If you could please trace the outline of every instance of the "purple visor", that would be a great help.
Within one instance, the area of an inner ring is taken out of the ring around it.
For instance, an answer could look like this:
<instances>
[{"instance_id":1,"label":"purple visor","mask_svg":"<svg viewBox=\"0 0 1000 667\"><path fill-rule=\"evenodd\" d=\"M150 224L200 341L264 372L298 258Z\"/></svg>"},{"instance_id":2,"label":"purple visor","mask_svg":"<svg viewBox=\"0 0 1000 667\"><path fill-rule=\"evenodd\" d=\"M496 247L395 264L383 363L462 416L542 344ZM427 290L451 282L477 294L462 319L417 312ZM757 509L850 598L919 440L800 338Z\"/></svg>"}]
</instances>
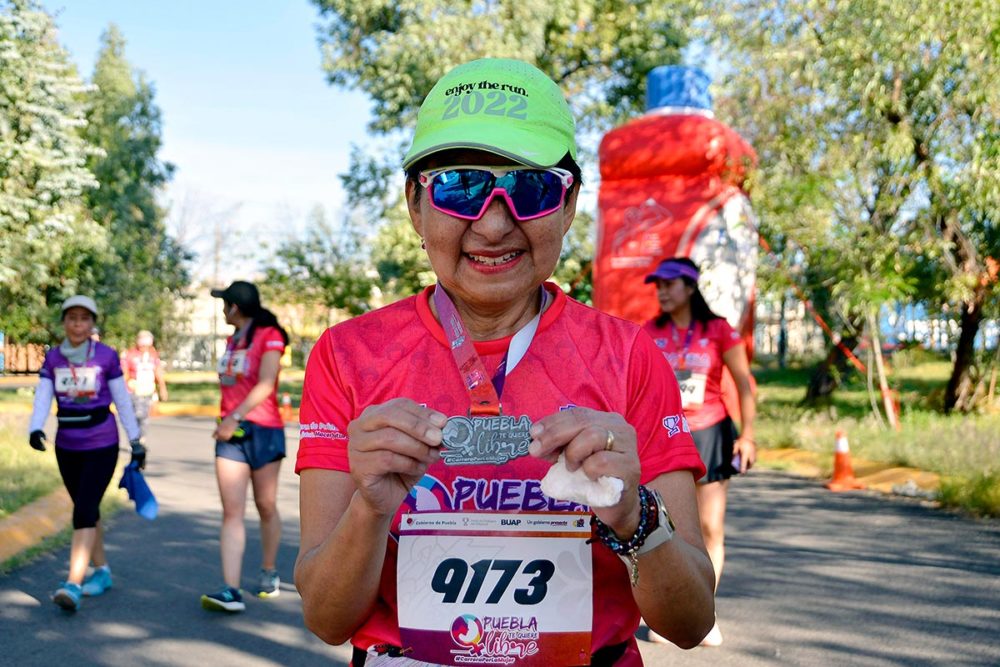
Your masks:
<instances>
[{"instance_id":1,"label":"purple visor","mask_svg":"<svg viewBox=\"0 0 1000 667\"><path fill-rule=\"evenodd\" d=\"M645 277L644 283L652 283L659 279L668 280L674 279L680 277L687 277L697 282L700 274L697 270L683 263L668 259L660 263L656 270Z\"/></svg>"}]
</instances>

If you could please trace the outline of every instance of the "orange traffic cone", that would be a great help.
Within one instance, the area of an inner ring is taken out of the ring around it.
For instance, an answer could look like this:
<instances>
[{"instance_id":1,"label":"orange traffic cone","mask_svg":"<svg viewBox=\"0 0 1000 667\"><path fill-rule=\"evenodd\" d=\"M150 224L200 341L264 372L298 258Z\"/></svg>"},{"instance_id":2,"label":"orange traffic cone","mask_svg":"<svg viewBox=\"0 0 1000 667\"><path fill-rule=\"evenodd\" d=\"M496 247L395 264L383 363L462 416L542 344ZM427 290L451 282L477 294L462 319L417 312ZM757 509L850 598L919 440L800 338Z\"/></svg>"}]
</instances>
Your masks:
<instances>
[{"instance_id":1,"label":"orange traffic cone","mask_svg":"<svg viewBox=\"0 0 1000 667\"><path fill-rule=\"evenodd\" d=\"M851 462L848 439L844 431L838 430L835 437L835 454L833 478L824 486L833 491L843 491L861 489L866 487L855 478Z\"/></svg>"},{"instance_id":2,"label":"orange traffic cone","mask_svg":"<svg viewBox=\"0 0 1000 667\"><path fill-rule=\"evenodd\" d=\"M290 394L286 392L282 394L280 412L282 420L287 423L293 421L293 417L294 417L292 404Z\"/></svg>"}]
</instances>

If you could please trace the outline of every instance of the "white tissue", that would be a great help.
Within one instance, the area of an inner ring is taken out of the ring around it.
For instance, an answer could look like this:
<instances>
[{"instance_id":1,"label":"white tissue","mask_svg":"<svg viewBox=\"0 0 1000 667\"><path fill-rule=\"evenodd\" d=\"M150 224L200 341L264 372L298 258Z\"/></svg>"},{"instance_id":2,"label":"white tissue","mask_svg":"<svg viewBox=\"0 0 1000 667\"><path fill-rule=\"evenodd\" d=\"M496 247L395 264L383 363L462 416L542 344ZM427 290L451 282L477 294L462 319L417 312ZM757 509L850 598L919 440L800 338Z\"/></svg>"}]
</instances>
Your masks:
<instances>
[{"instance_id":1,"label":"white tissue","mask_svg":"<svg viewBox=\"0 0 1000 667\"><path fill-rule=\"evenodd\" d=\"M564 454L560 453L559 458L541 481L541 490L549 497L560 500L569 501L594 507L610 507L619 502L624 486L623 480L615 477L601 476L596 481L589 479L581 467L572 473L567 469Z\"/></svg>"}]
</instances>

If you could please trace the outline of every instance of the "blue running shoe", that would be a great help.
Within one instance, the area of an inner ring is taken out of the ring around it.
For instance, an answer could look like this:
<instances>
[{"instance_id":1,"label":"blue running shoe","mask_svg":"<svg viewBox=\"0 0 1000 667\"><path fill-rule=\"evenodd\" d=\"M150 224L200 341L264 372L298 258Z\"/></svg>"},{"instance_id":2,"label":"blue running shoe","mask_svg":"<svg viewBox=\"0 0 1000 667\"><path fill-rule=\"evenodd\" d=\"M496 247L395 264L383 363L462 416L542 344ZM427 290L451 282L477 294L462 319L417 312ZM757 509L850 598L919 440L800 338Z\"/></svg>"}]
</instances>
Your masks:
<instances>
[{"instance_id":1,"label":"blue running shoe","mask_svg":"<svg viewBox=\"0 0 1000 667\"><path fill-rule=\"evenodd\" d=\"M280 579L276 569L261 569L259 583L256 594L260 598L274 598L280 596Z\"/></svg>"},{"instance_id":2,"label":"blue running shoe","mask_svg":"<svg viewBox=\"0 0 1000 667\"><path fill-rule=\"evenodd\" d=\"M110 568L106 565L94 569L91 575L86 578L82 586L82 594L87 597L97 596L102 594L112 587L112 580Z\"/></svg>"},{"instance_id":3,"label":"blue running shoe","mask_svg":"<svg viewBox=\"0 0 1000 667\"><path fill-rule=\"evenodd\" d=\"M75 612L80 608L82 595L82 590L80 585L69 582L64 582L60 588L55 591L52 598L55 603L64 610L70 612Z\"/></svg>"},{"instance_id":4,"label":"blue running shoe","mask_svg":"<svg viewBox=\"0 0 1000 667\"><path fill-rule=\"evenodd\" d=\"M201 596L201 606L205 609L211 611L223 611L233 613L242 612L245 608L245 604L243 601L241 593L238 589L228 586L224 586L221 590L215 593L207 594Z\"/></svg>"}]
</instances>

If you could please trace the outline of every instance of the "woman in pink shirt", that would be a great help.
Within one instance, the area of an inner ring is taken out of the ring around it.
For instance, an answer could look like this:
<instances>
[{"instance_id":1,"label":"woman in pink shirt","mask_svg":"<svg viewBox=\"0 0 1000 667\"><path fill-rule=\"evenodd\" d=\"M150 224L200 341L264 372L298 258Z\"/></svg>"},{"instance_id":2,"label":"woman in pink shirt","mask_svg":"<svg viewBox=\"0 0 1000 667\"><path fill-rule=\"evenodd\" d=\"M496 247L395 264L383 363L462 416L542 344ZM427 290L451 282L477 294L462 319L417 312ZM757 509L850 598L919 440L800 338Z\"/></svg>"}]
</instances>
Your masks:
<instances>
[{"instance_id":1,"label":"woman in pink shirt","mask_svg":"<svg viewBox=\"0 0 1000 667\"><path fill-rule=\"evenodd\" d=\"M697 495L703 538L715 570L717 586L722 573L724 558L724 524L728 481L731 475L745 472L755 463L756 453L753 431L755 408L747 355L740 336L725 320L711 311L698 287L699 270L694 262L684 256L662 261L657 269L646 277L645 283L655 283L662 313L643 326L671 364L681 389L682 404L693 438L708 472L698 482ZM728 368L735 381L740 399L742 430L738 437L732 420L726 412L720 389L723 367ZM702 643L711 646L721 645L722 637L717 624Z\"/></svg>"}]
</instances>

